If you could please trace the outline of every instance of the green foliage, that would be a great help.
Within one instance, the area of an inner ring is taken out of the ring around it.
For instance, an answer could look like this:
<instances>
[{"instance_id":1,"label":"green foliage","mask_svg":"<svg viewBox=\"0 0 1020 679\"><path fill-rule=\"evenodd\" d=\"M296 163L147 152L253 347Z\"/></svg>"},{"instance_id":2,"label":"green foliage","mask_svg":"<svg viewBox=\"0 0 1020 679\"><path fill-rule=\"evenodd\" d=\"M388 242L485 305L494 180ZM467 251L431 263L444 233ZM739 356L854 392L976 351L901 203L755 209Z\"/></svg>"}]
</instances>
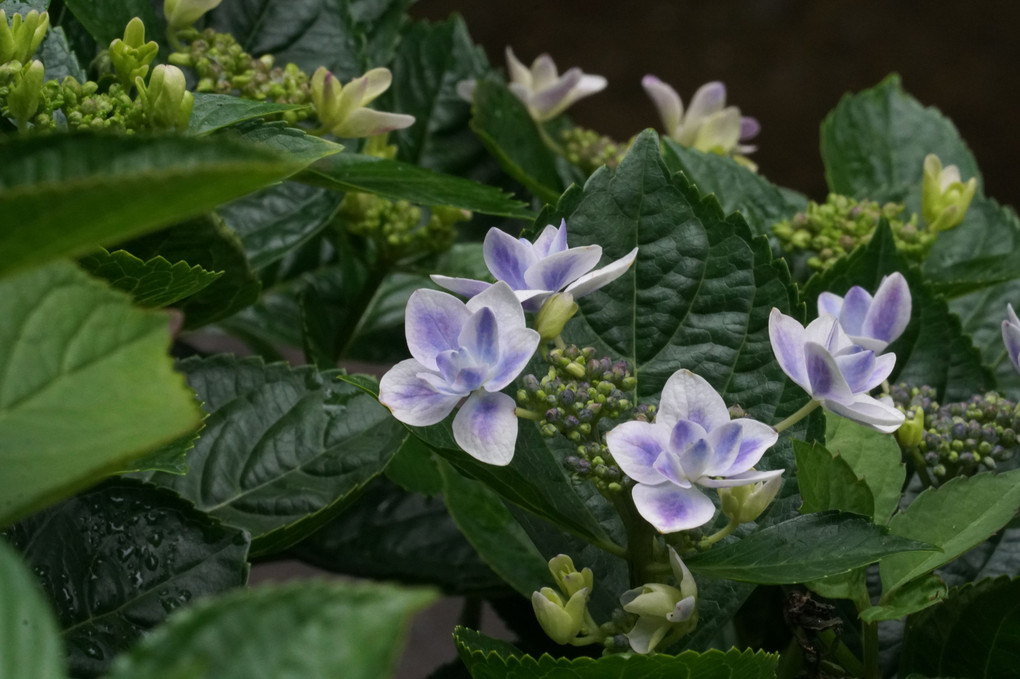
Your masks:
<instances>
[{"instance_id":1,"label":"green foliage","mask_svg":"<svg viewBox=\"0 0 1020 679\"><path fill-rule=\"evenodd\" d=\"M795 440L793 446L797 462L797 481L803 501L801 512L805 514L830 510L837 510L861 515L871 518L875 515L875 504L873 494L867 484L857 476L853 468L837 453L833 453L818 444L810 445Z\"/></svg>"},{"instance_id":2,"label":"green foliage","mask_svg":"<svg viewBox=\"0 0 1020 679\"><path fill-rule=\"evenodd\" d=\"M147 0L120 0L116 2L89 0L65 0L64 4L69 9L100 45L107 46L115 39L123 37L125 26L134 16L141 18L147 29L150 39L158 40L163 31L163 22L157 20L152 3Z\"/></svg>"},{"instance_id":3,"label":"green foliage","mask_svg":"<svg viewBox=\"0 0 1020 679\"><path fill-rule=\"evenodd\" d=\"M942 602L947 593L947 586L938 575L931 574L925 577L918 578L899 588L887 597L883 597L879 605L867 608L860 612L860 618L866 622L873 622L885 620L896 620L938 604Z\"/></svg>"},{"instance_id":4,"label":"green foliage","mask_svg":"<svg viewBox=\"0 0 1020 679\"><path fill-rule=\"evenodd\" d=\"M174 610L200 598L243 585L247 578L248 537L241 531L224 526L170 492L127 480L113 480L22 521L7 531L7 537L29 565L50 602L55 606L73 677L97 677L108 668L115 655L128 649L146 632L160 624Z\"/></svg>"},{"instance_id":5,"label":"green foliage","mask_svg":"<svg viewBox=\"0 0 1020 679\"><path fill-rule=\"evenodd\" d=\"M222 276L224 272L210 272L197 265L193 266L184 261L171 262L159 255L145 262L125 250L108 251L102 248L78 260L79 265L92 275L106 280L108 284L131 295L136 305L144 307L157 308L168 306L199 292Z\"/></svg>"},{"instance_id":6,"label":"green foliage","mask_svg":"<svg viewBox=\"0 0 1020 679\"><path fill-rule=\"evenodd\" d=\"M63 679L67 676L61 640L56 622L47 602L41 595L34 577L15 552L4 541L0 539L0 650L0 677L31 677L35 679Z\"/></svg>"},{"instance_id":7,"label":"green foliage","mask_svg":"<svg viewBox=\"0 0 1020 679\"><path fill-rule=\"evenodd\" d=\"M431 603L436 596L432 590L399 588L391 585L361 583L315 582L268 587L205 601L177 615L121 659L106 679L250 679L254 677L282 677L288 674L305 679L373 679L393 675L402 645L404 634L411 616Z\"/></svg>"},{"instance_id":8,"label":"green foliage","mask_svg":"<svg viewBox=\"0 0 1020 679\"><path fill-rule=\"evenodd\" d=\"M260 118L271 117L284 112L305 110L308 106L261 101L254 101L228 95L208 93L194 93L194 107L193 107L188 132L197 135L207 134L232 125Z\"/></svg>"},{"instance_id":9,"label":"green foliage","mask_svg":"<svg viewBox=\"0 0 1020 679\"><path fill-rule=\"evenodd\" d=\"M166 351L170 341L166 315L135 310L125 295L113 292L66 261L0 280L0 368L4 377L0 400L0 499L0 527L87 486L156 447L192 430L199 422L197 405L180 376L173 372Z\"/></svg>"},{"instance_id":10,"label":"green foliage","mask_svg":"<svg viewBox=\"0 0 1020 679\"><path fill-rule=\"evenodd\" d=\"M825 413L825 447L834 454L838 455L869 488L874 501L874 513L869 515L878 525L885 525L897 508L906 474L906 467L901 461L901 452L893 436L884 434L831 413Z\"/></svg>"},{"instance_id":11,"label":"green foliage","mask_svg":"<svg viewBox=\"0 0 1020 679\"><path fill-rule=\"evenodd\" d=\"M68 43L67 37L62 27L55 27L51 26L34 57L44 64L47 80L62 80L69 75L82 83L87 79L85 72ZM7 10L8 15L12 14Z\"/></svg>"}]
</instances>

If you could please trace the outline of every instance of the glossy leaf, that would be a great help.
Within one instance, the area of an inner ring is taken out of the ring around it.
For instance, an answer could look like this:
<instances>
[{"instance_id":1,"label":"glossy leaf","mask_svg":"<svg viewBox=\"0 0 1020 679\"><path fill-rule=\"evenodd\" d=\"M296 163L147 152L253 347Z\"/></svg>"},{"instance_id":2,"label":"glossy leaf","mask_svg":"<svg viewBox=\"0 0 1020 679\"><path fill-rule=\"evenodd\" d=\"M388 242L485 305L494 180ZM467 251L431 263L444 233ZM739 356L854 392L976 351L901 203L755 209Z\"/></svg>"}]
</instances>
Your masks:
<instances>
[{"instance_id":1,"label":"glossy leaf","mask_svg":"<svg viewBox=\"0 0 1020 679\"><path fill-rule=\"evenodd\" d=\"M289 176L302 165L269 152L220 139L195 139L182 137L51 135L36 137L17 136L0 144L4 162L0 167L0 207L6 227L0 235L0 275L8 275L55 258L80 254L209 210L215 206Z\"/></svg>"},{"instance_id":2,"label":"glossy leaf","mask_svg":"<svg viewBox=\"0 0 1020 679\"><path fill-rule=\"evenodd\" d=\"M953 589L943 604L908 618L900 669L901 677L917 671L927 676L961 676L988 679L1011 676L1020 662L1020 608L1016 605L1020 598L1020 579L1000 577Z\"/></svg>"},{"instance_id":3,"label":"glossy leaf","mask_svg":"<svg viewBox=\"0 0 1020 679\"><path fill-rule=\"evenodd\" d=\"M79 265L92 275L106 280L109 285L130 295L137 306L156 308L168 306L199 292L222 276L224 272L208 271L197 265L193 266L184 261L170 262L161 255L145 261L124 250L109 251L100 249L78 260Z\"/></svg>"},{"instance_id":4,"label":"glossy leaf","mask_svg":"<svg viewBox=\"0 0 1020 679\"><path fill-rule=\"evenodd\" d=\"M890 530L896 535L929 543L938 547L942 551L892 555L882 561L880 570L884 592L888 593L948 562L982 542L1012 519L1020 507L1020 469L1000 474L985 473L970 477L955 477L939 487L923 491L906 510L895 516L889 523Z\"/></svg>"},{"instance_id":5,"label":"glossy leaf","mask_svg":"<svg viewBox=\"0 0 1020 679\"><path fill-rule=\"evenodd\" d=\"M54 615L39 589L35 578L13 549L0 538L0 677L30 677L34 679L65 679L67 675L62 644Z\"/></svg>"},{"instance_id":6,"label":"glossy leaf","mask_svg":"<svg viewBox=\"0 0 1020 679\"><path fill-rule=\"evenodd\" d=\"M948 590L947 586L938 575L930 575L923 578L919 578L896 590L887 597L883 596L879 604L866 609L860 612L860 618L866 622L873 622L887 620L896 620L941 603L945 598Z\"/></svg>"},{"instance_id":7,"label":"glossy leaf","mask_svg":"<svg viewBox=\"0 0 1020 679\"><path fill-rule=\"evenodd\" d=\"M801 512L805 514L830 510L837 510L862 515L871 519L875 512L873 495L867 484L857 476L853 468L838 453L834 454L821 445L810 445L795 440L793 444L797 462L797 481L803 501Z\"/></svg>"},{"instance_id":8,"label":"glossy leaf","mask_svg":"<svg viewBox=\"0 0 1020 679\"><path fill-rule=\"evenodd\" d=\"M765 584L789 584L806 582L841 573L882 559L883 563L897 552L911 552L923 550L926 555L934 548L922 542L901 537L856 515L836 512L825 512L804 515L760 530L732 543L714 547L708 551L684 559L693 572L713 577Z\"/></svg>"},{"instance_id":9,"label":"glossy leaf","mask_svg":"<svg viewBox=\"0 0 1020 679\"><path fill-rule=\"evenodd\" d=\"M68 262L60 262L0 281L0 372L0 468L0 526L48 505L123 468L131 460L196 428L200 419L196 401L180 375L174 373L167 352L170 340L167 315L134 309L126 295L112 291Z\"/></svg>"},{"instance_id":10,"label":"glossy leaf","mask_svg":"<svg viewBox=\"0 0 1020 679\"><path fill-rule=\"evenodd\" d=\"M259 120L249 120L222 131L215 136L238 140L246 144L258 146L306 166L322 158L339 153L344 149L342 145L314 135L308 134L296 127L289 126L283 121L263 122Z\"/></svg>"},{"instance_id":11,"label":"glossy leaf","mask_svg":"<svg viewBox=\"0 0 1020 679\"><path fill-rule=\"evenodd\" d=\"M65 0L65 5L75 16L99 44L106 46L113 40L122 37L127 23L134 17L140 17L146 26L147 40L153 40L163 33L165 24L157 19L152 3L147 0L120 0L116 2L89 0Z\"/></svg>"},{"instance_id":12,"label":"glossy leaf","mask_svg":"<svg viewBox=\"0 0 1020 679\"><path fill-rule=\"evenodd\" d=\"M188 131L196 135L207 134L216 130L250 120L274 116L283 112L307 109L309 105L286 104L268 101L256 101L229 95L197 92L194 96L194 104L191 115Z\"/></svg>"},{"instance_id":13,"label":"glossy leaf","mask_svg":"<svg viewBox=\"0 0 1020 679\"><path fill-rule=\"evenodd\" d=\"M410 617L436 599L433 590L405 589L383 584L331 582L313 582L264 587L250 592L239 592L184 610L130 651L115 667L107 679L165 679L169 677L187 677L191 679L250 679L254 677L282 677L288 675L305 679L375 679L392 675L399 658Z\"/></svg>"},{"instance_id":14,"label":"glossy leaf","mask_svg":"<svg viewBox=\"0 0 1020 679\"><path fill-rule=\"evenodd\" d=\"M201 510L251 533L255 554L270 554L292 545L329 521L356 498L367 482L380 473L406 434L377 400L337 379L339 371L319 372L310 367L291 368L284 364L265 365L261 360L219 356L204 360L190 359L178 364L209 414L195 449L188 454L189 473L183 477L157 473L150 476L151 481L175 490Z\"/></svg>"},{"instance_id":15,"label":"glossy leaf","mask_svg":"<svg viewBox=\"0 0 1020 679\"><path fill-rule=\"evenodd\" d=\"M879 193L885 200L896 199L896 191L905 194L907 187L920 182L924 157L931 152L937 154L944 165L956 164L963 178L980 177L975 159L952 123L934 108L926 108L903 90L898 76L892 75L873 88L844 98L823 122L821 130L821 150L830 191L860 198L877 198Z\"/></svg>"},{"instance_id":16,"label":"glossy leaf","mask_svg":"<svg viewBox=\"0 0 1020 679\"><path fill-rule=\"evenodd\" d=\"M128 649L146 632L162 623L171 611L209 595L244 585L247 578L248 537L241 531L224 527L172 493L132 481L119 479L103 484L29 518L8 530L8 538L30 566L57 612L73 677L96 677L104 673L117 654Z\"/></svg>"},{"instance_id":17,"label":"glossy leaf","mask_svg":"<svg viewBox=\"0 0 1020 679\"><path fill-rule=\"evenodd\" d=\"M838 454L853 471L869 488L874 501L873 521L880 525L886 524L899 504L901 491L906 475L906 468L902 462L900 449L893 436L881 433L837 415L825 412L825 447L834 454Z\"/></svg>"}]
</instances>

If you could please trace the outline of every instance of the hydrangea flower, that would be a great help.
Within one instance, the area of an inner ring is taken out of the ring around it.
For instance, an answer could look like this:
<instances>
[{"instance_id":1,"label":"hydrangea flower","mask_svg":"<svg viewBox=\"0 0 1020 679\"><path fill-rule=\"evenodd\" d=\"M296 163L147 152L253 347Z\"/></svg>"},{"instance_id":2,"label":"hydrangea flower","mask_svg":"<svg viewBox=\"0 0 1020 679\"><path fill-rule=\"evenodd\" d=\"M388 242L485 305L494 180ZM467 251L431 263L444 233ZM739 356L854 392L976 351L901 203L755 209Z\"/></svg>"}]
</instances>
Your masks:
<instances>
[{"instance_id":1,"label":"hydrangea flower","mask_svg":"<svg viewBox=\"0 0 1020 679\"><path fill-rule=\"evenodd\" d=\"M806 327L773 307L769 321L770 340L778 362L785 373L826 409L884 433L894 432L904 422L904 414L891 404L871 397L869 393L889 376L895 364L895 354L879 355L854 343L843 330L835 316L825 313Z\"/></svg>"},{"instance_id":2,"label":"hydrangea flower","mask_svg":"<svg viewBox=\"0 0 1020 679\"><path fill-rule=\"evenodd\" d=\"M715 504L696 485L715 488L746 485L781 475L783 470L753 471L753 467L778 438L777 432L769 426L749 418L731 419L728 408L720 395L701 377L687 370L680 370L671 376L664 387L654 423L635 421L621 423L605 436L608 447L619 467L638 484L633 488L633 499L638 512L662 534L695 528L709 522L715 514Z\"/></svg>"},{"instance_id":3,"label":"hydrangea flower","mask_svg":"<svg viewBox=\"0 0 1020 679\"><path fill-rule=\"evenodd\" d=\"M619 599L624 611L638 616L638 620L626 635L632 650L640 654L651 653L671 633L679 637L695 628L697 621L697 585L695 579L674 548L670 546L668 550L671 569L678 586L674 587L663 583L650 583L624 592Z\"/></svg>"},{"instance_id":4,"label":"hydrangea flower","mask_svg":"<svg viewBox=\"0 0 1020 679\"><path fill-rule=\"evenodd\" d=\"M603 76L586 74L576 67L569 69L560 76L554 62L548 54L543 54L536 58L530 69L517 59L511 48L506 47L506 59L511 80L508 87L526 106L533 119L540 123L553 119L578 100L602 90L607 86L607 80ZM473 79L458 84L458 95L471 102L476 84Z\"/></svg>"},{"instance_id":5,"label":"hydrangea flower","mask_svg":"<svg viewBox=\"0 0 1020 679\"><path fill-rule=\"evenodd\" d=\"M324 67L320 67L313 73L310 83L310 92L315 109L324 129L341 138L358 138L374 136L387 132L408 127L415 122L414 116L380 111L367 108L368 104L388 89L392 81L392 75L388 68L375 68L343 85Z\"/></svg>"},{"instance_id":6,"label":"hydrangea flower","mask_svg":"<svg viewBox=\"0 0 1020 679\"><path fill-rule=\"evenodd\" d=\"M753 117L741 116L739 108L725 105L726 93L725 85L720 82L711 82L701 86L692 99L689 107L685 112L681 99L674 89L654 75L646 75L642 80L643 87L656 106L668 136L681 145L722 155L734 154L741 155L753 152L757 147L740 143L756 136L760 130L759 122Z\"/></svg>"},{"instance_id":7,"label":"hydrangea flower","mask_svg":"<svg viewBox=\"0 0 1020 679\"><path fill-rule=\"evenodd\" d=\"M936 232L951 229L960 224L964 218L977 189L977 179L972 177L964 184L959 169L955 164L943 167L939 158L934 154L928 154L925 158L923 164L922 197L922 215L930 230Z\"/></svg>"},{"instance_id":8,"label":"hydrangea flower","mask_svg":"<svg viewBox=\"0 0 1020 679\"><path fill-rule=\"evenodd\" d=\"M559 291L568 293L575 299L592 292L621 276L635 262L637 247L625 256L602 268L592 271L602 255L602 247L595 245L568 248L566 223L564 219L558 228L548 224L534 243L524 238L516 238L495 227L487 233L483 246L484 261L495 278L508 284L527 311L537 311L548 297ZM441 286L463 296L473 297L492 285L478 280L432 275L432 280Z\"/></svg>"},{"instance_id":9,"label":"hydrangea flower","mask_svg":"<svg viewBox=\"0 0 1020 679\"><path fill-rule=\"evenodd\" d=\"M522 371L540 343L538 333L526 327L524 314L520 304L508 286L501 283L492 286L466 303L440 291L421 289L412 294L407 304L405 318L407 344L413 358L401 361L381 378L379 398L401 422L414 426L425 426L439 423L466 397L453 422L454 439L467 453L484 462L495 465L507 465L513 457L518 427L514 399L500 392Z\"/></svg>"},{"instance_id":10,"label":"hydrangea flower","mask_svg":"<svg viewBox=\"0 0 1020 679\"><path fill-rule=\"evenodd\" d=\"M902 274L897 272L883 278L874 297L860 286L853 286L844 297L827 292L822 292L817 301L819 314L831 314L837 318L840 325L853 343L879 353L901 335L910 321L912 306L910 289Z\"/></svg>"},{"instance_id":11,"label":"hydrangea flower","mask_svg":"<svg viewBox=\"0 0 1020 679\"><path fill-rule=\"evenodd\" d=\"M1020 373L1020 321L1011 304L1007 304L1007 319L1002 322L1002 335L1005 346L1010 359L1015 369Z\"/></svg>"}]
</instances>

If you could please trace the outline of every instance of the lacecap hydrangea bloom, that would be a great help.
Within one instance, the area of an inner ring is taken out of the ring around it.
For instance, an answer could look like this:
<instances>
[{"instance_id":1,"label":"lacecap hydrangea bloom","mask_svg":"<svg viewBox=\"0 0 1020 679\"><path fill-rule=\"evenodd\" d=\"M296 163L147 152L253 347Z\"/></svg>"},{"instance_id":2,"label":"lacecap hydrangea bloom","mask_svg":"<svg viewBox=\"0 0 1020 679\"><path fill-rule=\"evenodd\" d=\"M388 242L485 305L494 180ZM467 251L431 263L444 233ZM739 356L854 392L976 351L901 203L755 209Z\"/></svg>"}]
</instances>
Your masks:
<instances>
[{"instance_id":1,"label":"lacecap hydrangea bloom","mask_svg":"<svg viewBox=\"0 0 1020 679\"><path fill-rule=\"evenodd\" d=\"M1020 321L1011 304L1007 304L1007 319L1002 322L1002 334L1007 353L1015 369L1020 373Z\"/></svg>"},{"instance_id":2,"label":"lacecap hydrangea bloom","mask_svg":"<svg viewBox=\"0 0 1020 679\"><path fill-rule=\"evenodd\" d=\"M454 438L464 451L483 462L495 465L507 465L513 457L518 428L514 398L500 392L521 372L538 347L539 333L526 327L523 309L506 283L497 283L465 303L446 293L425 289L416 290L408 300L405 316L406 339L412 358L400 362L384 375L380 382L379 399L400 421L413 426L425 426L439 423L463 400L453 423Z\"/></svg>"},{"instance_id":3,"label":"lacecap hydrangea bloom","mask_svg":"<svg viewBox=\"0 0 1020 679\"><path fill-rule=\"evenodd\" d=\"M695 528L709 522L715 514L715 505L697 486L716 488L748 485L781 475L784 470L756 471L752 469L768 448L775 444L779 435L772 427L750 418L731 419L729 411L721 396L701 377L687 370L679 370L666 381L654 422L631 421L620 424L606 435L606 442L613 457L623 472L637 483L633 489L633 499L638 512L661 533L670 533Z\"/></svg>"},{"instance_id":4,"label":"lacecap hydrangea bloom","mask_svg":"<svg viewBox=\"0 0 1020 679\"><path fill-rule=\"evenodd\" d=\"M527 311L537 311L548 297L558 292L566 292L576 299L598 289L619 277L633 264L637 254L637 247L625 256L599 269L591 271L602 257L602 247L595 245L568 248L566 223L564 219L559 227L548 225L534 243L524 238L516 238L495 227L487 233L483 246L484 260L489 270L497 280L506 282ZM463 296L471 297L489 288L491 284L478 280L432 275L432 280L441 286Z\"/></svg>"},{"instance_id":5,"label":"lacecap hydrangea bloom","mask_svg":"<svg viewBox=\"0 0 1020 679\"><path fill-rule=\"evenodd\" d=\"M901 335L909 323L912 309L912 301L908 284L901 273L897 272L883 278L874 297L860 286L853 286L844 297L828 292L822 292L817 301L819 315L830 314L837 318L841 327L853 343L876 352L881 352Z\"/></svg>"},{"instance_id":6,"label":"lacecap hydrangea bloom","mask_svg":"<svg viewBox=\"0 0 1020 679\"><path fill-rule=\"evenodd\" d=\"M524 103L533 119L540 123L553 119L578 100L600 91L608 85L606 79L598 75L585 74L577 67L570 68L561 75L549 54L543 54L535 59L530 69L517 59L511 48L506 47L506 57L510 80L508 87L513 94ZM472 101L476 81L468 80L458 84L458 94L467 101Z\"/></svg>"}]
</instances>

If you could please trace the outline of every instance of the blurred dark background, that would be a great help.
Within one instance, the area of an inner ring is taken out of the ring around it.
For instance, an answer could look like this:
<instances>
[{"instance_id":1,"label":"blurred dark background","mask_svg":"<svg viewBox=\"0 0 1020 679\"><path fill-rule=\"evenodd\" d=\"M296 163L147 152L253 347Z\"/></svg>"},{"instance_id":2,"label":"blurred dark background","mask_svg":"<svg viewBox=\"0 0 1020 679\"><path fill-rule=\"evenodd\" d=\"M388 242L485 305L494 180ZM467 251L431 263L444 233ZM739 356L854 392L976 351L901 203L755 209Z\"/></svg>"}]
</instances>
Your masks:
<instances>
[{"instance_id":1,"label":"blurred dark background","mask_svg":"<svg viewBox=\"0 0 1020 679\"><path fill-rule=\"evenodd\" d=\"M727 85L728 101L763 124L752 158L770 181L802 191L817 201L825 198L826 188L818 147L818 125L844 94L874 86L890 72L900 73L905 89L925 105L937 107L953 120L976 156L988 195L1015 206L1020 202L1020 189L1013 174L1020 143L1020 38L1020 3L978 0L974 2L846 0L720 0L716 1L622 0L422 0L411 9L417 17L440 20L458 11L466 20L473 39L484 47L493 66L505 67L503 49L509 44L526 65L542 52L549 52L561 70L573 66L607 77L610 87L569 109L577 123L624 141L644 127L661 127L656 111L639 84L642 76L651 72L675 87L686 105L699 85L718 79Z\"/></svg>"}]
</instances>

